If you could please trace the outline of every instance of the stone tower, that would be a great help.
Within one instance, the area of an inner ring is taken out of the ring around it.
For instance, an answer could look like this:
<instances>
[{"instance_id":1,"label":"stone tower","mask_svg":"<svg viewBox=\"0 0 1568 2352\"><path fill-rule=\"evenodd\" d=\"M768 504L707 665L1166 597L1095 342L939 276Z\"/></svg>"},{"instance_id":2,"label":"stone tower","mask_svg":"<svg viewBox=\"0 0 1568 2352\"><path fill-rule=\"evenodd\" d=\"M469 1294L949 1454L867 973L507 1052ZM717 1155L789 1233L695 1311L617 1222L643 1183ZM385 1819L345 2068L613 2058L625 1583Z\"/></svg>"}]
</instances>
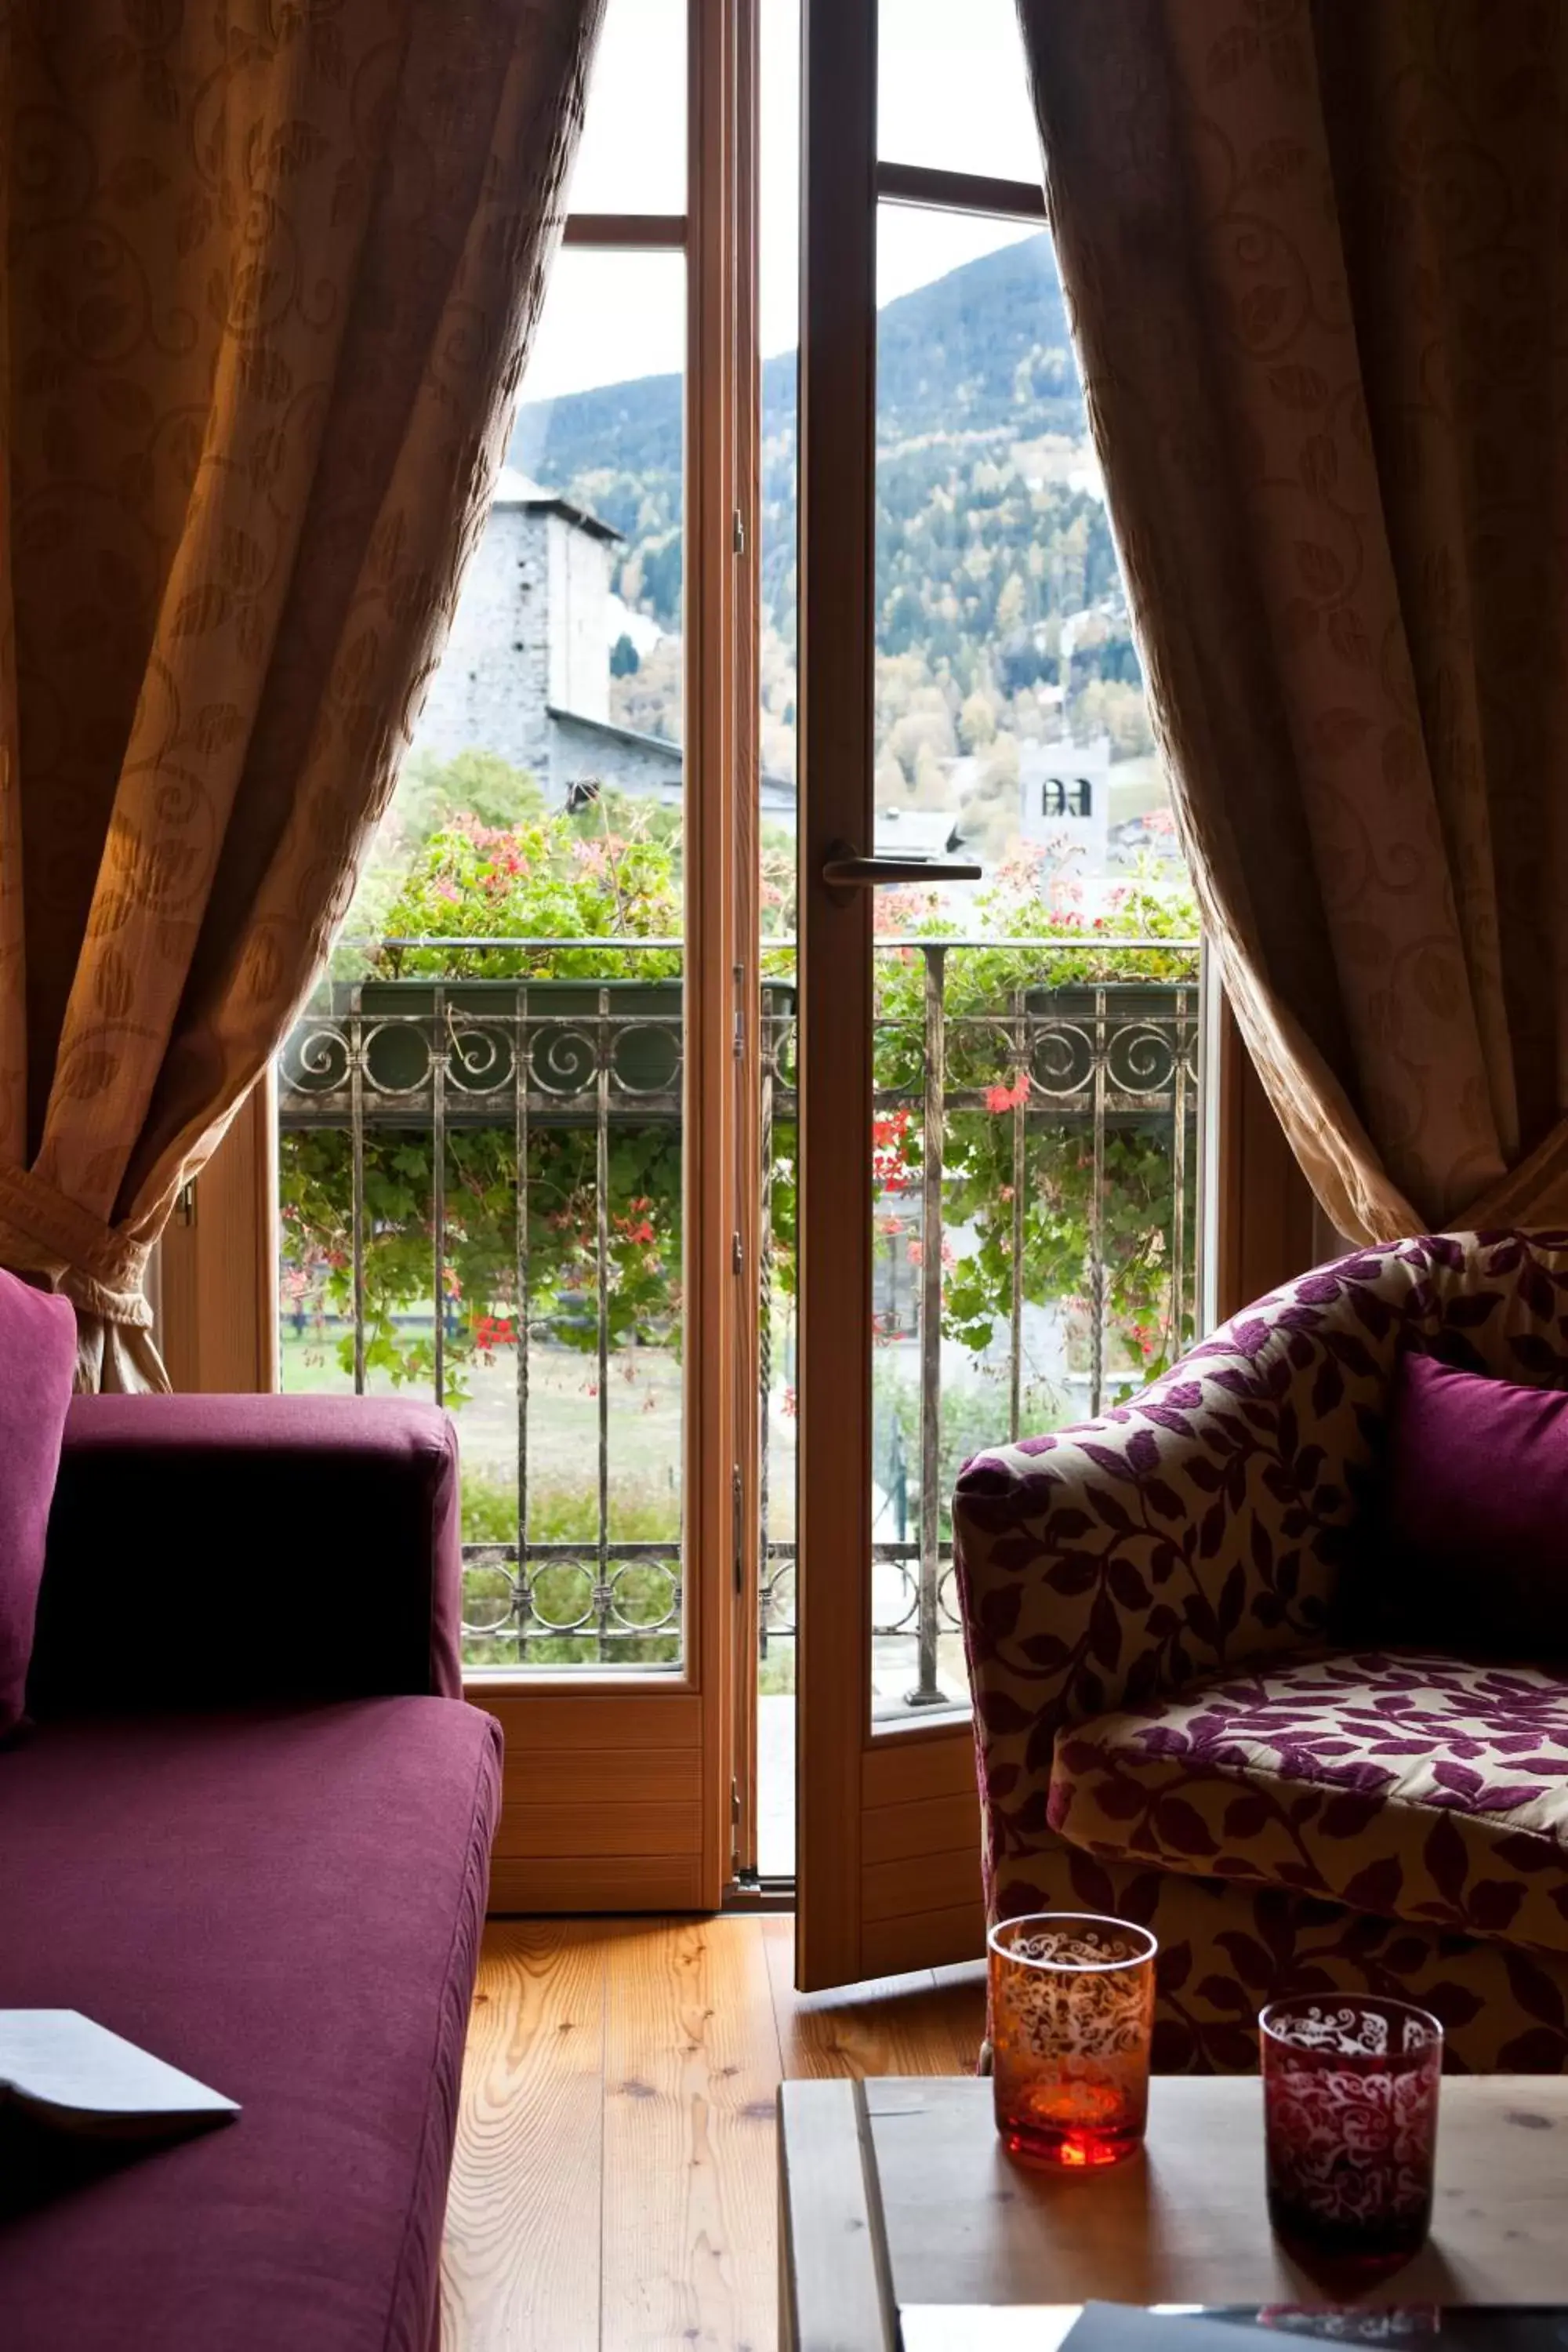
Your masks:
<instances>
[{"instance_id":1,"label":"stone tower","mask_svg":"<svg viewBox=\"0 0 1568 2352\"><path fill-rule=\"evenodd\" d=\"M596 729L609 722L609 673L606 632L611 562L621 536L606 523L508 467L500 474L487 528L465 576L451 634L419 721L414 747L445 761L469 748L491 751L534 775L552 800L559 803L571 778L559 773L558 720L572 718Z\"/></svg>"}]
</instances>

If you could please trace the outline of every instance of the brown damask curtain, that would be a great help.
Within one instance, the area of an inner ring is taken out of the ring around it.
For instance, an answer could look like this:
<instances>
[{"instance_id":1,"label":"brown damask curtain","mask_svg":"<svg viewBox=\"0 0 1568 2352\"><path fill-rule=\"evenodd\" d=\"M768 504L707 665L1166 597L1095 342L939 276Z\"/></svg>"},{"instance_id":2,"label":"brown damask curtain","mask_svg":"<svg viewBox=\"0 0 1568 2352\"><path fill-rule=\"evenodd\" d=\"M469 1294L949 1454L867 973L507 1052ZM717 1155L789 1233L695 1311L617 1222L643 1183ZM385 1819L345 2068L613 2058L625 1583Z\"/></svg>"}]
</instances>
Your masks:
<instances>
[{"instance_id":1,"label":"brown damask curtain","mask_svg":"<svg viewBox=\"0 0 1568 2352\"><path fill-rule=\"evenodd\" d=\"M1239 1022L1299 1156L1335 1225L1361 1240L1448 1223L1568 1223L1568 11L1553 0L1018 0L1044 148L1051 219L1163 742L1205 915Z\"/></svg>"},{"instance_id":2,"label":"brown damask curtain","mask_svg":"<svg viewBox=\"0 0 1568 2352\"><path fill-rule=\"evenodd\" d=\"M84 1385L166 1386L151 1339L142 1271L182 1181L203 1161L279 1043L324 960L448 621L462 555L479 530L553 244L601 0L10 0L0 7L0 194L7 277L0 299L0 1262L63 1288L78 1305Z\"/></svg>"}]
</instances>

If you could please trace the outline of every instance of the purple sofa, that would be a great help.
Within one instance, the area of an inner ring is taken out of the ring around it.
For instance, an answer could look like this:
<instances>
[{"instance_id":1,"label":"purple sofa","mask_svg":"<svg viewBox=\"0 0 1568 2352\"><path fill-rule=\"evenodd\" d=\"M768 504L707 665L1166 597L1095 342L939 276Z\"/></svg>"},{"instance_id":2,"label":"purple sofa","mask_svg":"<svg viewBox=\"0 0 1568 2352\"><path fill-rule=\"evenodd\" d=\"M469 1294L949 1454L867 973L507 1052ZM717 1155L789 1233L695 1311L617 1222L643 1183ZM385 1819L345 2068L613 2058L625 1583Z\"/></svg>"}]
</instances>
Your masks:
<instances>
[{"instance_id":1,"label":"purple sofa","mask_svg":"<svg viewBox=\"0 0 1568 2352\"><path fill-rule=\"evenodd\" d=\"M0 2179L0 2338L8 2352L425 2352L438 2340L438 2256L460 2069L500 1791L500 1734L490 1717L459 1703L457 1454L449 1423L428 1407L349 1400L202 1397L78 1399L68 1415L26 1689L29 1720L0 1753L0 2006L76 2007L242 2102L237 2123L149 2152L30 2141Z\"/></svg>"}]
</instances>

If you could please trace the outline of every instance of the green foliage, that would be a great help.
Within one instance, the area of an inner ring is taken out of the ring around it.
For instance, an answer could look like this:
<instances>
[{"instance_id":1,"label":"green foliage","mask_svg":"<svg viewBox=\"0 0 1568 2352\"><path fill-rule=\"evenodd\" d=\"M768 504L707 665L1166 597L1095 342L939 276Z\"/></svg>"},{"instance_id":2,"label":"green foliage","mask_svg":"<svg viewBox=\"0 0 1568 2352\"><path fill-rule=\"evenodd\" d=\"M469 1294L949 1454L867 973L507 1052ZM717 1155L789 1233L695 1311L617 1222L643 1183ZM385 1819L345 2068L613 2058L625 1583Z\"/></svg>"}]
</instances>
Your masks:
<instances>
[{"instance_id":1,"label":"green foliage","mask_svg":"<svg viewBox=\"0 0 1568 2352\"><path fill-rule=\"evenodd\" d=\"M492 829L507 829L539 819L544 813L544 796L533 777L489 751L468 749L443 763L427 751L410 755L400 772L395 801L395 817L401 835L416 845L460 821Z\"/></svg>"},{"instance_id":2,"label":"green foliage","mask_svg":"<svg viewBox=\"0 0 1568 2352\"><path fill-rule=\"evenodd\" d=\"M640 667L640 659L636 646L628 634L623 632L617 638L611 650L609 665L611 677L616 677L636 675Z\"/></svg>"},{"instance_id":3,"label":"green foliage","mask_svg":"<svg viewBox=\"0 0 1568 2352\"><path fill-rule=\"evenodd\" d=\"M951 1496L962 1463L1005 1434L1007 1399L1002 1382L993 1375L981 1375L972 1380L944 1382L940 1398L940 1540L951 1540ZM918 1384L901 1376L884 1356L874 1360L872 1379L873 1475L885 1490L889 1487L895 1433L910 1486L910 1535L914 1535L921 1457L920 1397ZM1028 1431L1037 1433L1050 1420L1036 1412L1028 1419ZM876 1530L878 1539L894 1539L897 1530L884 1524Z\"/></svg>"},{"instance_id":4,"label":"green foliage","mask_svg":"<svg viewBox=\"0 0 1568 2352\"><path fill-rule=\"evenodd\" d=\"M1026 1075L1014 1068L1012 1033L994 1017L1024 999L1081 1013L1069 992L1100 984L1195 982L1195 908L1162 876L1138 874L1108 916L1086 925L1069 886L1049 877L1037 852L1010 859L973 910L991 944L947 958L948 1087L952 1097L945 1129L944 1222L969 1229L970 1245L944 1279L944 1331L979 1359L1011 1308L1016 1125L1026 1122L1023 1298L1036 1305L1085 1300L1096 1240L1107 1266L1112 1374L1129 1379L1156 1371L1182 1343L1191 1303L1171 1296L1172 1139L1168 1118L1112 1117L1097 1193L1090 1125L1083 1112L1032 1102ZM636 940L679 935L679 817L608 795L576 816L536 812L505 831L461 818L429 834L386 915L389 937L481 937L505 942L479 949L374 948L363 967L367 978L665 983L654 1017L679 1016L679 950L636 950ZM473 1364L515 1346L519 1316L516 1145L510 1125L447 1129L443 1328L447 1394L461 1402ZM428 1384L434 1367L434 1144L429 1129L371 1127L364 1141L366 1365L400 1384ZM679 1129L670 1118L613 1126L608 1141L605 1309L611 1348L680 1346L682 1179ZM599 1201L590 1102L579 1125L533 1125L529 1137L526 1248L531 1330L587 1354L597 1349ZM348 1319L353 1309L351 1141L342 1129L300 1129L282 1138L282 1206L289 1277L320 1312ZM878 1092L918 1102L924 1064L925 961L913 945L880 949L876 957ZM793 1125L781 1118L775 1130L771 1202L773 1293L786 1312L795 1292L797 1202ZM922 1146L917 1108L878 1118L878 1178L894 1202L918 1181ZM941 939L943 924L917 892L886 899L879 914L903 940ZM450 772L428 770L421 782L436 800L454 788ZM1170 940L1169 950L1128 952L1119 939ZM793 953L772 956L773 984L793 980ZM353 1338L342 1337L340 1360L352 1369Z\"/></svg>"},{"instance_id":5,"label":"green foliage","mask_svg":"<svg viewBox=\"0 0 1568 2352\"><path fill-rule=\"evenodd\" d=\"M1021 1116L1026 1137L1022 1296L1027 1305L1074 1304L1086 1315L1098 1219L1112 1357L1110 1370L1139 1384L1163 1368L1191 1335L1192 1299L1171 1295L1172 1127L1166 1115L1117 1114L1109 1121L1101 1184L1096 1182L1089 1100L1074 1113L1032 1108L1029 1073L1016 1068L1008 1033L994 1021L1022 1001L1082 1022L1089 1011L1073 993L1100 986L1196 986L1196 953L1177 942L1195 938L1198 914L1190 894L1140 870L1110 914L1085 924L1069 885L1042 890L1043 859L1026 849L1007 862L977 903L978 925L995 943L948 957L945 981L948 1093L983 1093L985 1108L950 1108L944 1126L944 1223L972 1229L963 1257L948 1268L943 1284L943 1332L979 1358L1011 1307L1015 1233L1015 1131ZM894 950L878 955L878 1091L918 1090L924 1065L925 964L918 953ZM878 1120L878 1139L895 1193L915 1181L923 1157L917 1118ZM1188 1183L1184 1256L1191 1284L1195 1188ZM1173 941L1169 950L1117 949L1118 937ZM940 927L928 919L918 930L940 937Z\"/></svg>"},{"instance_id":6,"label":"green foliage","mask_svg":"<svg viewBox=\"0 0 1568 2352\"><path fill-rule=\"evenodd\" d=\"M552 940L679 938L681 928L679 814L609 792L577 814L541 811L505 830L460 815L425 839L383 913L382 938L515 939L519 945L467 951L456 966L451 950L377 949L362 969L372 978L441 977L457 971L465 978L654 979L679 977L679 953L538 945Z\"/></svg>"},{"instance_id":7,"label":"green foliage","mask_svg":"<svg viewBox=\"0 0 1568 2352\"><path fill-rule=\"evenodd\" d=\"M570 1542L584 1546L584 1561L534 1561L531 1576L538 1611L552 1622L571 1622L580 1614L591 1587L594 1548L597 1540L597 1489L594 1480L532 1479L529 1497L530 1544ZM517 1493L513 1482L473 1467L464 1468L461 1533L464 1543L515 1544L517 1534ZM613 1503L613 1540L675 1547L680 1536L679 1506L670 1495L620 1481ZM635 1624L641 1618L653 1624L666 1613L668 1579L658 1568L633 1562L620 1565L616 1590L618 1612ZM465 1614L481 1625L508 1607L511 1593L511 1566L469 1566L465 1574ZM602 1655L596 1632L531 1637L526 1662L534 1668L601 1663ZM626 1633L614 1637L610 1652L620 1664L665 1666L679 1660L679 1629L673 1627L644 1634ZM465 1662L473 1666L514 1664L518 1659L513 1638L505 1631L467 1638Z\"/></svg>"},{"instance_id":8,"label":"green foliage","mask_svg":"<svg viewBox=\"0 0 1568 2352\"><path fill-rule=\"evenodd\" d=\"M630 982L679 981L680 951L541 945L540 940L679 936L679 816L607 795L578 815L538 812L506 832L462 817L428 835L384 913L386 937L498 938L518 944L467 950L374 946L356 957L362 978ZM515 1345L519 1307L516 1139L510 1127L450 1127L446 1137L443 1331L447 1398L459 1404L475 1360ZM366 1368L403 1384L429 1385L434 1370L434 1137L428 1129L369 1128L364 1144L364 1297ZM681 1154L678 1128L655 1120L614 1128L609 1143L605 1299L611 1345L679 1346L681 1254ZM588 1353L597 1347L597 1191L595 1135L589 1126L536 1128L529 1140L527 1245L530 1325L559 1344ZM281 1204L287 1282L329 1316L353 1318L352 1139L343 1129L291 1129L281 1138ZM422 787L439 802L472 754L426 773ZM344 1369L353 1367L352 1332L337 1343Z\"/></svg>"},{"instance_id":9,"label":"green foliage","mask_svg":"<svg viewBox=\"0 0 1568 2352\"><path fill-rule=\"evenodd\" d=\"M466 1402L469 1367L517 1344L516 1149L510 1129L448 1129L446 1140L444 1370L447 1402ZM434 1141L429 1130L373 1129L365 1140L364 1325L366 1370L387 1375L398 1385L430 1386L434 1372ZM679 1346L681 1201L679 1138L673 1125L615 1130L610 1144L605 1312L611 1346ZM586 1356L597 1349L596 1197L595 1137L584 1129L548 1129L530 1139L527 1232L530 1328ZM280 1191L285 1265L329 1316L353 1320L352 1142L342 1129L290 1130L281 1138ZM336 1343L343 1370L354 1365L352 1329Z\"/></svg>"},{"instance_id":10,"label":"green foliage","mask_svg":"<svg viewBox=\"0 0 1568 2352\"><path fill-rule=\"evenodd\" d=\"M529 1495L529 1531L531 1543L574 1542L591 1545L597 1540L597 1496L595 1479L531 1478ZM612 1506L613 1540L662 1546L678 1543L680 1533L679 1506L675 1495L650 1483L640 1486L624 1479L618 1482ZM512 1480L472 1468L464 1469L461 1535L465 1542L511 1543L517 1535L517 1491Z\"/></svg>"}]
</instances>

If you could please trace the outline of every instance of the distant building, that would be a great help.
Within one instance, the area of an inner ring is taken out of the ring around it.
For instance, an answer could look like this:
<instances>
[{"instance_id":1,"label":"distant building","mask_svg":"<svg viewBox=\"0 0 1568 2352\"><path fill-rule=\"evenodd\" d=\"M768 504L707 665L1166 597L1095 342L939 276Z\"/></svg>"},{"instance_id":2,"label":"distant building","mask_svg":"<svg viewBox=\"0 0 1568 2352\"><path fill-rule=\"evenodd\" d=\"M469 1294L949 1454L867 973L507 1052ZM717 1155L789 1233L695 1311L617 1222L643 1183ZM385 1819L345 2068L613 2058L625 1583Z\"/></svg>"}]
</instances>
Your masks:
<instances>
[{"instance_id":1,"label":"distant building","mask_svg":"<svg viewBox=\"0 0 1568 2352\"><path fill-rule=\"evenodd\" d=\"M936 863L964 855L957 820L952 812L904 808L895 805L878 808L874 822L874 847L877 855Z\"/></svg>"},{"instance_id":2,"label":"distant building","mask_svg":"<svg viewBox=\"0 0 1568 2352\"><path fill-rule=\"evenodd\" d=\"M1026 843L1064 845L1083 854L1083 871L1093 875L1104 870L1108 849L1111 744L1102 737L1089 744L1024 742L1019 747L1020 834Z\"/></svg>"},{"instance_id":3,"label":"distant building","mask_svg":"<svg viewBox=\"0 0 1568 2352\"><path fill-rule=\"evenodd\" d=\"M610 716L611 571L623 535L595 515L509 466L500 475L487 528L467 572L443 661L431 683L413 747L445 761L470 748L490 751L533 775L552 805L563 804L572 783L593 781L668 805L679 805L684 783L682 748L668 740L617 725ZM762 793L763 815L794 827L795 788L788 779L764 777Z\"/></svg>"}]
</instances>

